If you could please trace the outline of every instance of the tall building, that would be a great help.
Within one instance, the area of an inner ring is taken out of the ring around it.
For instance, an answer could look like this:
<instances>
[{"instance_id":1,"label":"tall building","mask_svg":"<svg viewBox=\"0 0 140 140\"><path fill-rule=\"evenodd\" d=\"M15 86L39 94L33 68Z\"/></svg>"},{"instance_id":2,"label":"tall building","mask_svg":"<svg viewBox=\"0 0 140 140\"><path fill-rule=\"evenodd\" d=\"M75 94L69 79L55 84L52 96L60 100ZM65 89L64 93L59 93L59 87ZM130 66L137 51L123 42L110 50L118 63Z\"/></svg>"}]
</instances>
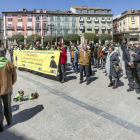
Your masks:
<instances>
[{"instance_id":1,"label":"tall building","mask_svg":"<svg viewBox=\"0 0 140 140\"><path fill-rule=\"evenodd\" d=\"M85 6L71 6L70 11L71 11L75 14L77 15L77 32L79 35L83 33L94 33L98 36L100 34L104 34L104 33L112 35L113 31L112 33L112 24L113 18L111 13L111 9L103 9L99 7L97 8Z\"/></svg>"},{"instance_id":2,"label":"tall building","mask_svg":"<svg viewBox=\"0 0 140 140\"><path fill-rule=\"evenodd\" d=\"M20 9L19 11L9 12L2 12L3 16L4 37L5 41L6 40L16 34L22 34L25 38L26 39L29 35L36 34L40 35L43 39L44 36L47 36L52 34L53 36L57 37L58 40L63 42L63 38L66 34L75 33L79 35L83 34L84 33L94 33L98 36L100 34L104 33L112 35L112 18L111 9L101 9L99 6L98 8L81 6L71 6L69 11L62 11L56 10L58 11L53 11L34 9L33 11L29 11L26 9ZM48 25L52 25L50 24L54 25L52 30Z\"/></svg>"},{"instance_id":3,"label":"tall building","mask_svg":"<svg viewBox=\"0 0 140 140\"><path fill-rule=\"evenodd\" d=\"M123 41L124 39L126 42L133 41L138 41L140 40L139 36L140 32L140 10L136 10L130 9L113 18L113 31L114 41L117 42L121 44Z\"/></svg>"}]
</instances>

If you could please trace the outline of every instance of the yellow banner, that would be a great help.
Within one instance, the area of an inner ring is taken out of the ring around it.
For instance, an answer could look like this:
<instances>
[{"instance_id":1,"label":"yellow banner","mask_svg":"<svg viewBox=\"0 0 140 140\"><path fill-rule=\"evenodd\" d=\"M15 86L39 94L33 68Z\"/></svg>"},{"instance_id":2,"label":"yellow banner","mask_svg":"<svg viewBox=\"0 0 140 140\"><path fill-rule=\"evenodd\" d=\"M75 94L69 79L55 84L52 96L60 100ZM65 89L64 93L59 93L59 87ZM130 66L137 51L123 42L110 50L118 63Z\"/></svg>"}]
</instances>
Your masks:
<instances>
[{"instance_id":1,"label":"yellow banner","mask_svg":"<svg viewBox=\"0 0 140 140\"><path fill-rule=\"evenodd\" d=\"M58 67L60 56L60 52L58 51L43 51L27 50L21 50L23 51L18 50L14 50L13 54L13 58L14 64L15 66L24 68L28 69L42 73L49 74L49 75L53 75L57 76L58 71Z\"/></svg>"}]
</instances>

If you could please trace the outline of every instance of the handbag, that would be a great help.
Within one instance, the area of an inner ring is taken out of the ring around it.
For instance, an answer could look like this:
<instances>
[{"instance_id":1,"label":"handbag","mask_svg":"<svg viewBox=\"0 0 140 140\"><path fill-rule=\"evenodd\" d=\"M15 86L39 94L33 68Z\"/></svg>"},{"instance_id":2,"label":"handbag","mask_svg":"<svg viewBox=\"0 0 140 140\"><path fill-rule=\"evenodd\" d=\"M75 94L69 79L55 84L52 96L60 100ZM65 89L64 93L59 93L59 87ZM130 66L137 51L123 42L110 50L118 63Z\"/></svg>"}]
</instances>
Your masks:
<instances>
[{"instance_id":1,"label":"handbag","mask_svg":"<svg viewBox=\"0 0 140 140\"><path fill-rule=\"evenodd\" d=\"M113 65L114 64L110 61L111 62L114 68L116 73L117 73L122 70L122 63L120 63L117 65Z\"/></svg>"}]
</instances>

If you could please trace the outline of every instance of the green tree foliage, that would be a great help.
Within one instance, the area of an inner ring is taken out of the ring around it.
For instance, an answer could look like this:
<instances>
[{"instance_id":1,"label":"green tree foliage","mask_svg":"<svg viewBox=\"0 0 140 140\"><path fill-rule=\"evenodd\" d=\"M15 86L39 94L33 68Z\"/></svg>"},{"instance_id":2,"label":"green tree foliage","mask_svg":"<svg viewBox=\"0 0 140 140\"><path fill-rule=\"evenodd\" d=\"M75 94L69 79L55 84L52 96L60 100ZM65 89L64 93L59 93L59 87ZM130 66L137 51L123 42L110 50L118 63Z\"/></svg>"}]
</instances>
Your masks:
<instances>
[{"instance_id":1,"label":"green tree foliage","mask_svg":"<svg viewBox=\"0 0 140 140\"><path fill-rule=\"evenodd\" d=\"M27 43L32 44L36 42L34 41L41 41L41 36L36 34L34 34L27 37Z\"/></svg>"},{"instance_id":2,"label":"green tree foliage","mask_svg":"<svg viewBox=\"0 0 140 140\"><path fill-rule=\"evenodd\" d=\"M111 40L112 38L112 36L108 34L101 34L98 36L99 40L103 40L103 41L107 40Z\"/></svg>"},{"instance_id":3,"label":"green tree foliage","mask_svg":"<svg viewBox=\"0 0 140 140\"><path fill-rule=\"evenodd\" d=\"M51 38L52 38L52 42L55 42L55 37L54 36L50 37L52 36L50 35L44 37L44 42L46 43L50 42L49 43L51 42Z\"/></svg>"},{"instance_id":4,"label":"green tree foliage","mask_svg":"<svg viewBox=\"0 0 140 140\"><path fill-rule=\"evenodd\" d=\"M12 41L17 40L15 41L19 44L24 42L24 36L19 34L15 34L17 35L13 35L11 38L11 40L14 40Z\"/></svg>"},{"instance_id":5,"label":"green tree foliage","mask_svg":"<svg viewBox=\"0 0 140 140\"><path fill-rule=\"evenodd\" d=\"M99 38L95 35L97 34L91 33L86 33L87 39L87 41L92 41L96 42L98 39Z\"/></svg>"},{"instance_id":6,"label":"green tree foliage","mask_svg":"<svg viewBox=\"0 0 140 140\"><path fill-rule=\"evenodd\" d=\"M64 40L67 41L76 41L80 39L80 36L77 34L68 34L64 36Z\"/></svg>"}]
</instances>

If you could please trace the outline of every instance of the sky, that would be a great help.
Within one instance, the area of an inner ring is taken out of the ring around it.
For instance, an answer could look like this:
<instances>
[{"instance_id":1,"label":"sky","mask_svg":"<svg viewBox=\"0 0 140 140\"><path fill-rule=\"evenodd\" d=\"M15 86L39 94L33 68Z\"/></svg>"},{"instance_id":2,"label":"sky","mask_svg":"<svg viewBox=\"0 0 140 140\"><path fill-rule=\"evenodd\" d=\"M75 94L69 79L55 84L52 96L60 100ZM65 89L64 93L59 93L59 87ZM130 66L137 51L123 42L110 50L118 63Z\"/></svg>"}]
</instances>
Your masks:
<instances>
[{"instance_id":1,"label":"sky","mask_svg":"<svg viewBox=\"0 0 140 140\"><path fill-rule=\"evenodd\" d=\"M117 15L131 8L134 10L140 10L140 0L0 0L0 11L18 11L21 7L25 8L29 11L34 9L38 9L55 10L61 10L68 11L70 8L70 6L86 6L95 7L99 7L107 9L112 9L112 14Z\"/></svg>"}]
</instances>

